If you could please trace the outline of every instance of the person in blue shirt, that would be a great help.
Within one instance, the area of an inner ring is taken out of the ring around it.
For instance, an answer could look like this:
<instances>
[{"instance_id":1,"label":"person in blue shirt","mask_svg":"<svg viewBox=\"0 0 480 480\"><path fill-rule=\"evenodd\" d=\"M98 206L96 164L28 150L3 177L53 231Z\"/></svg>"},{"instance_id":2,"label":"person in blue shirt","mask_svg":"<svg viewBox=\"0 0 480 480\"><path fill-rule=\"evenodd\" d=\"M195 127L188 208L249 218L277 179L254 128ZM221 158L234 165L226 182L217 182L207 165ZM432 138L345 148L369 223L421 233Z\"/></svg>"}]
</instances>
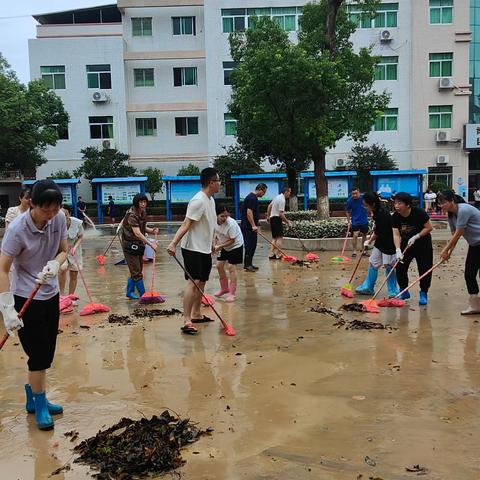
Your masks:
<instances>
[{"instance_id":1,"label":"person in blue shirt","mask_svg":"<svg viewBox=\"0 0 480 480\"><path fill-rule=\"evenodd\" d=\"M367 211L365 208L358 188L354 187L352 190L351 196L346 203L346 210L347 220L351 226L351 230L353 234L352 243L353 252L352 253L352 257L356 257L357 253L357 240L360 233L362 240L362 246L365 242L368 231L368 220ZM366 252L363 255L368 256Z\"/></svg>"}]
</instances>

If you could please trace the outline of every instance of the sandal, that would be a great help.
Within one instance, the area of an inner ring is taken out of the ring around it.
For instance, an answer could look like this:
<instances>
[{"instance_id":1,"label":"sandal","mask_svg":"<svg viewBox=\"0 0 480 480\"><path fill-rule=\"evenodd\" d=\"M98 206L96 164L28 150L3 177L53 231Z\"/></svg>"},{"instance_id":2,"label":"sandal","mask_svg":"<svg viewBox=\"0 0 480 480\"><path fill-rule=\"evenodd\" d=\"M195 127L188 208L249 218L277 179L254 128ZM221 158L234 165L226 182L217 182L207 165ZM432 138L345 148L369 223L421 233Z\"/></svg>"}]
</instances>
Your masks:
<instances>
[{"instance_id":1,"label":"sandal","mask_svg":"<svg viewBox=\"0 0 480 480\"><path fill-rule=\"evenodd\" d=\"M186 334L193 335L197 334L198 332L198 330L191 324L193 323L188 323L181 327L181 331Z\"/></svg>"},{"instance_id":2,"label":"sandal","mask_svg":"<svg viewBox=\"0 0 480 480\"><path fill-rule=\"evenodd\" d=\"M214 320L209 317L205 315L203 315L202 318L198 319L192 319L191 322L193 324L212 322L214 322Z\"/></svg>"}]
</instances>

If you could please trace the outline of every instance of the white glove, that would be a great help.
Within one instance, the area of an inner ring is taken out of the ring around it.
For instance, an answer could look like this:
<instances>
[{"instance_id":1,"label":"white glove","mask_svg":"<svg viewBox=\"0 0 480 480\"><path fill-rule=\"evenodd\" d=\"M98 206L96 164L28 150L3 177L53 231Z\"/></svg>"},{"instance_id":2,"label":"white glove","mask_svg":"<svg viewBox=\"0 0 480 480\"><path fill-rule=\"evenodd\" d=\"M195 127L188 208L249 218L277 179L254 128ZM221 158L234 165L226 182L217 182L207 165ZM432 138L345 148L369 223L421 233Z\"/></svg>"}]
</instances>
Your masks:
<instances>
[{"instance_id":1,"label":"white glove","mask_svg":"<svg viewBox=\"0 0 480 480\"><path fill-rule=\"evenodd\" d=\"M407 243L408 247L410 247L421 237L419 236L421 235L417 234L415 235L409 239Z\"/></svg>"},{"instance_id":2,"label":"white glove","mask_svg":"<svg viewBox=\"0 0 480 480\"><path fill-rule=\"evenodd\" d=\"M3 316L4 324L7 331L10 336L14 337L14 331L18 330L24 326L23 322L19 317L18 319L18 314L14 307L14 298L12 292L5 292L0 294L0 310Z\"/></svg>"},{"instance_id":3,"label":"white glove","mask_svg":"<svg viewBox=\"0 0 480 480\"><path fill-rule=\"evenodd\" d=\"M368 249L370 245L369 240L366 240L363 245L365 249Z\"/></svg>"},{"instance_id":4,"label":"white glove","mask_svg":"<svg viewBox=\"0 0 480 480\"><path fill-rule=\"evenodd\" d=\"M404 256L403 255L403 254L400 248L397 248L396 251L396 260L398 261L402 261Z\"/></svg>"},{"instance_id":5,"label":"white glove","mask_svg":"<svg viewBox=\"0 0 480 480\"><path fill-rule=\"evenodd\" d=\"M46 265L43 269L37 276L37 283L43 284L44 283L48 280L57 276L60 266L59 262L56 260L50 260L52 261L48 261Z\"/></svg>"}]
</instances>

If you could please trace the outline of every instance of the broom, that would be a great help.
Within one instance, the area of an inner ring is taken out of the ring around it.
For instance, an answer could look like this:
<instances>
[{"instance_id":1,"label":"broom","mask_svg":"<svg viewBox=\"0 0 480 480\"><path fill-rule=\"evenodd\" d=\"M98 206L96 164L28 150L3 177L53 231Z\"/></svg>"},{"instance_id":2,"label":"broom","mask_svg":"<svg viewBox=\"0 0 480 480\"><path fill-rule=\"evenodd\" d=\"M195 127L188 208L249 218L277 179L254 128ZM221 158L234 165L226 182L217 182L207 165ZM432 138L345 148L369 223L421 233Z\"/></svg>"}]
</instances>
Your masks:
<instances>
[{"instance_id":1,"label":"broom","mask_svg":"<svg viewBox=\"0 0 480 480\"><path fill-rule=\"evenodd\" d=\"M153 257L151 277L150 291L146 292L140 297L139 302L141 304L146 304L165 303L165 298L158 292L154 291L155 268L156 258L156 252L157 251L153 250ZM155 235L155 243L157 239L157 235Z\"/></svg>"},{"instance_id":2,"label":"broom","mask_svg":"<svg viewBox=\"0 0 480 480\"><path fill-rule=\"evenodd\" d=\"M31 292L21 309L18 313L18 318L22 318L22 317L29 306L33 300L39 289L41 288L42 284L38 283L37 283ZM0 341L0 351L10 336L8 332L6 332L3 336Z\"/></svg>"},{"instance_id":3,"label":"broom","mask_svg":"<svg viewBox=\"0 0 480 480\"><path fill-rule=\"evenodd\" d=\"M393 298L385 298L378 302L378 306L383 307L402 307L405 305L405 301L400 299L401 295L406 292L422 280L426 276L429 274L444 262L444 259L435 264L428 270L420 276Z\"/></svg>"},{"instance_id":4,"label":"broom","mask_svg":"<svg viewBox=\"0 0 480 480\"><path fill-rule=\"evenodd\" d=\"M257 233L275 249L277 249L282 255L282 259L287 262L296 262L297 258L294 256L288 255L266 237L257 229Z\"/></svg>"},{"instance_id":5,"label":"broom","mask_svg":"<svg viewBox=\"0 0 480 480\"><path fill-rule=\"evenodd\" d=\"M106 255L113 243L117 237L117 233L116 233L111 240L105 250L103 254L104 255L100 255L96 256L96 260L98 264L102 266L105 265Z\"/></svg>"},{"instance_id":6,"label":"broom","mask_svg":"<svg viewBox=\"0 0 480 480\"><path fill-rule=\"evenodd\" d=\"M316 254L312 252L308 252L308 250L302 240L296 232L294 229L293 232L296 238L297 238L301 245L303 250L307 252L304 256L304 261L313 262L318 260L319 256Z\"/></svg>"},{"instance_id":7,"label":"broom","mask_svg":"<svg viewBox=\"0 0 480 480\"><path fill-rule=\"evenodd\" d=\"M331 260L332 262L341 263L345 262L350 260L350 258L345 256L344 254L346 247L347 241L349 236L350 228L350 223L348 223L347 226L346 236L345 237L341 253L339 256L332 257Z\"/></svg>"},{"instance_id":8,"label":"broom","mask_svg":"<svg viewBox=\"0 0 480 480\"><path fill-rule=\"evenodd\" d=\"M92 314L108 312L111 310L108 306L98 303L94 302L91 294L84 277L83 272L80 268L75 254L73 257L74 261L79 273L83 284L90 302L80 310L80 316L92 315Z\"/></svg>"},{"instance_id":9,"label":"broom","mask_svg":"<svg viewBox=\"0 0 480 480\"><path fill-rule=\"evenodd\" d=\"M229 336L235 336L236 333L232 325L228 324L220 315L212 304L208 304L220 321L223 327L225 333ZM203 297L204 293L197 284L193 278L190 274L178 259L175 254L173 257L178 264L182 269L187 276L193 283L195 287Z\"/></svg>"}]
</instances>

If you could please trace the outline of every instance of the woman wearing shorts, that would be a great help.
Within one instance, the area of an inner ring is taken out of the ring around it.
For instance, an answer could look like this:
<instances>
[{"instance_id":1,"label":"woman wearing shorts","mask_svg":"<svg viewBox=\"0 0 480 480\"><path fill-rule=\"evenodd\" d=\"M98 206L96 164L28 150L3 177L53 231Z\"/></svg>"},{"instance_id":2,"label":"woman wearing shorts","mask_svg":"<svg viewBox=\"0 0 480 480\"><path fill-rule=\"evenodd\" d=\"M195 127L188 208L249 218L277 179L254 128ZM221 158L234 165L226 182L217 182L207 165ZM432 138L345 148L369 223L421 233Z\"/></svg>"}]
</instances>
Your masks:
<instances>
[{"instance_id":1,"label":"woman wearing shorts","mask_svg":"<svg viewBox=\"0 0 480 480\"><path fill-rule=\"evenodd\" d=\"M240 228L237 222L229 216L227 208L221 205L216 205L217 223L215 229L215 253L219 252L217 259L217 269L219 274L220 288L214 295L218 297L228 294L225 298L225 302L233 302L236 298L237 278L236 265L243 263L243 236ZM225 263L228 263L228 269L230 277L230 284L225 269Z\"/></svg>"}]
</instances>

